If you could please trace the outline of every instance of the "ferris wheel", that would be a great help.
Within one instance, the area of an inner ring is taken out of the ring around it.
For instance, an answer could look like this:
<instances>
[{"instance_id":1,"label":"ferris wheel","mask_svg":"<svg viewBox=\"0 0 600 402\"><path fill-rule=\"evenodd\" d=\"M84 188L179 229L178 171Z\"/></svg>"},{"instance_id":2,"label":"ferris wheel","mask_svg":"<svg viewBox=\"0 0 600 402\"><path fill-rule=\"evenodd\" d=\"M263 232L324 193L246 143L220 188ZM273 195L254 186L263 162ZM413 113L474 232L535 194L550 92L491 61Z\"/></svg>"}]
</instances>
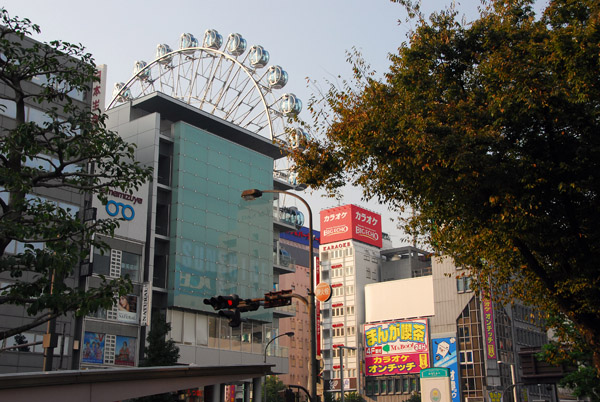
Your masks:
<instances>
[{"instance_id":1,"label":"ferris wheel","mask_svg":"<svg viewBox=\"0 0 600 402\"><path fill-rule=\"evenodd\" d=\"M308 138L306 131L291 126L291 121L302 110L302 101L293 94L282 91L288 81L288 73L278 65L269 65L269 52L259 45L254 45L247 51L247 41L238 33L231 33L223 45L223 36L215 30L209 29L205 32L201 45L191 33L185 33L180 36L178 49L174 50L167 44L157 45L155 60L149 62L135 61L133 75L128 81L115 83L112 99L106 109L158 91L267 138L281 146L290 149L300 146L302 137ZM289 181L293 186L297 186L295 174L291 171L289 161L279 161L274 166L274 176Z\"/></svg>"}]
</instances>

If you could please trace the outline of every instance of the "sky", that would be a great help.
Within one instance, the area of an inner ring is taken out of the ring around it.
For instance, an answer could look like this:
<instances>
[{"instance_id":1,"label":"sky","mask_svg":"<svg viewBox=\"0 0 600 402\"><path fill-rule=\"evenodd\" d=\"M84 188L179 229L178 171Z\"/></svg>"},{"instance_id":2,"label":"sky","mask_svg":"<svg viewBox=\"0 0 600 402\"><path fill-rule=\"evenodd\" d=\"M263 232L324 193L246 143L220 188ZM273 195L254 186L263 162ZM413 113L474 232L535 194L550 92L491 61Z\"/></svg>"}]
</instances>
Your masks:
<instances>
[{"instance_id":1,"label":"sky","mask_svg":"<svg viewBox=\"0 0 600 402\"><path fill-rule=\"evenodd\" d=\"M336 77L351 78L351 69L346 60L346 52L354 47L361 51L365 59L380 76L386 71L389 65L388 54L395 52L413 26L405 21L406 14L402 6L387 0L328 0L274 1L264 0L242 1L231 0L207 1L203 0L185 1L181 0L157 1L108 0L95 2L83 0L4 0L2 6L13 16L26 17L41 27L41 35L32 36L39 41L59 40L83 44L94 57L97 64L106 64L108 68L107 87L110 96L114 82L127 82L132 75L135 60L153 61L157 44L165 43L177 50L179 36L188 31L201 41L206 29L215 29L225 38L231 33L239 33L248 41L248 48L257 43L270 52L270 64L278 64L288 72L289 80L284 91L296 94L306 105L313 91L307 84L307 78L321 82L325 80L340 80ZM308 191L300 194L311 205L314 221L314 229L318 229L319 211L325 208L352 203L382 214L383 231L389 234L395 247L407 244L406 238L395 222L397 215L375 201L362 202L360 189L348 188L341 202L323 197L321 193ZM476 17L480 0L454 0L455 6L469 20ZM453 0L425 0L424 10L426 14L449 6ZM300 117L308 120L308 112L302 111ZM295 205L296 201L288 196L289 205Z\"/></svg>"}]
</instances>

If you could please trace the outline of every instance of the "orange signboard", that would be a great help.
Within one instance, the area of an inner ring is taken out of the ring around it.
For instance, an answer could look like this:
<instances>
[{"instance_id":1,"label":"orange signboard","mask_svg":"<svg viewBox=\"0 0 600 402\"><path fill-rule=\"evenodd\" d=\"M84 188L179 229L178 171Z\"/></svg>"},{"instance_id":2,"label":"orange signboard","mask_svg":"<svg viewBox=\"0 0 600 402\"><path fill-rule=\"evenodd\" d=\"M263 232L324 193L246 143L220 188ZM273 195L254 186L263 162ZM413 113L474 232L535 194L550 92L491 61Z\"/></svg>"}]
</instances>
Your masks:
<instances>
[{"instance_id":1,"label":"orange signboard","mask_svg":"<svg viewBox=\"0 0 600 402\"><path fill-rule=\"evenodd\" d=\"M315 295L317 300L321 302L326 302L330 299L332 294L331 290L331 286L327 283L325 282L321 282L316 286L315 291Z\"/></svg>"}]
</instances>

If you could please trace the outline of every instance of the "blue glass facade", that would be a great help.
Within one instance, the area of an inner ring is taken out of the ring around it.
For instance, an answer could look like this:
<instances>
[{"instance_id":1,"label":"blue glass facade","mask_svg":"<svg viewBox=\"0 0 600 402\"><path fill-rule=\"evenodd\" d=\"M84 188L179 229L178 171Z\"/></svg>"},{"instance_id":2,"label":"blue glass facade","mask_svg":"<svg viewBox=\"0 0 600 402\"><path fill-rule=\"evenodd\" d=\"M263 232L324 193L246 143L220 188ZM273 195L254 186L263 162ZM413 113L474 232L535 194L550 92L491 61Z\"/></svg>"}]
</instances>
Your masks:
<instances>
[{"instance_id":1,"label":"blue glass facade","mask_svg":"<svg viewBox=\"0 0 600 402\"><path fill-rule=\"evenodd\" d=\"M256 298L271 290L273 282L272 250L273 246L272 200L268 197L250 202L241 199L241 191L251 188L267 189L272 188L273 159L185 123L179 122L174 125L173 174L170 230L169 285L169 306L211 311L211 307L203 304L203 299L218 295L238 294L242 298ZM272 313L261 309L259 313L261 319L271 321Z\"/></svg>"}]
</instances>

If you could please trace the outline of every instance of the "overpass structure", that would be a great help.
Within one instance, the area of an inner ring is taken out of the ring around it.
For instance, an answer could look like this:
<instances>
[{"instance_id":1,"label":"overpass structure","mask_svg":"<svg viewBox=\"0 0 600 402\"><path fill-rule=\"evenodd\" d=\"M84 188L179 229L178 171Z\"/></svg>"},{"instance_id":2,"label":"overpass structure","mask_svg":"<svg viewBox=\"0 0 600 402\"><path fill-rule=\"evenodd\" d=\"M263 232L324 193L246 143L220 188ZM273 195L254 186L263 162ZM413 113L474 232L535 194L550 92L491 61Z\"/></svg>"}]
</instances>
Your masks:
<instances>
[{"instance_id":1,"label":"overpass structure","mask_svg":"<svg viewBox=\"0 0 600 402\"><path fill-rule=\"evenodd\" d=\"M219 402L223 397L220 389L212 385L245 382L248 386L244 391L244 401L249 402L249 384L251 380L255 395L261 395L261 378L270 372L271 365L262 364L260 365L245 365L206 367L180 366L114 369L81 370L4 374L0 375L0 401L59 402L113 402L143 396L208 386L209 391L205 397L206 402Z\"/></svg>"}]
</instances>

